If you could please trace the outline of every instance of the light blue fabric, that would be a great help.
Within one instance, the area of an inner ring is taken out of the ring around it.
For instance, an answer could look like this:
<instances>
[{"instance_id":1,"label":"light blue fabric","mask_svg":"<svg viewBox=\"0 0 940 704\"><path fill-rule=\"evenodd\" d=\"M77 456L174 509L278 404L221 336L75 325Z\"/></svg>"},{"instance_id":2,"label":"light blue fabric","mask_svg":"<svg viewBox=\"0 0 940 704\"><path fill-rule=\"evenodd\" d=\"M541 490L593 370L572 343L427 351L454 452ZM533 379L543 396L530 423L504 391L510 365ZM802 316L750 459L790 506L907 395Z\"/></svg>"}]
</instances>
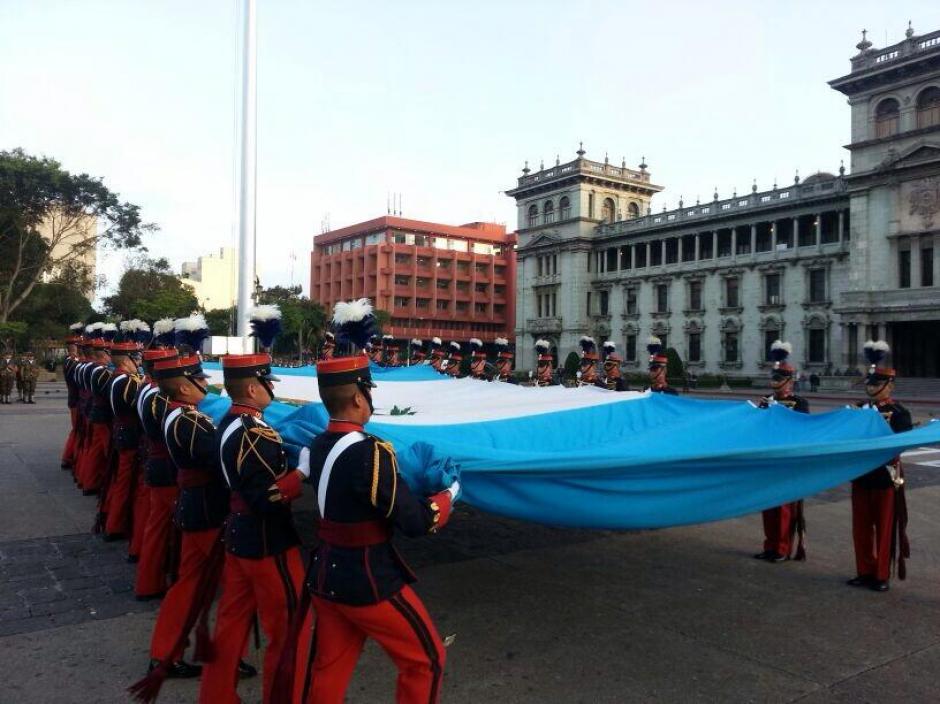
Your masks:
<instances>
[{"instance_id":1,"label":"light blue fabric","mask_svg":"<svg viewBox=\"0 0 940 704\"><path fill-rule=\"evenodd\" d=\"M406 367L385 368L370 362L370 371L373 377L377 379L381 378L382 382L409 381L440 381L449 378L433 370L429 365L423 364ZM272 367L272 373L277 376L295 376L316 377L317 373L314 365L299 367ZM207 361L202 364L205 370L221 371L221 363Z\"/></svg>"},{"instance_id":2,"label":"light blue fabric","mask_svg":"<svg viewBox=\"0 0 940 704\"><path fill-rule=\"evenodd\" d=\"M712 521L743 515L811 495L848 481L889 460L908 447L940 443L940 422L895 435L875 410L846 408L815 415L798 414L777 405L763 411L741 401L710 401L653 394L648 398L510 419L454 425L405 425L371 422L366 430L395 443L403 476L415 490L429 492L448 484L454 473L452 462L459 466L464 501L493 513L547 524L610 529L655 528ZM306 444L325 428L328 416L320 403L297 407L275 402L265 416L293 445ZM211 396L202 404L203 410L217 418L227 410L229 400Z\"/></svg>"}]
</instances>

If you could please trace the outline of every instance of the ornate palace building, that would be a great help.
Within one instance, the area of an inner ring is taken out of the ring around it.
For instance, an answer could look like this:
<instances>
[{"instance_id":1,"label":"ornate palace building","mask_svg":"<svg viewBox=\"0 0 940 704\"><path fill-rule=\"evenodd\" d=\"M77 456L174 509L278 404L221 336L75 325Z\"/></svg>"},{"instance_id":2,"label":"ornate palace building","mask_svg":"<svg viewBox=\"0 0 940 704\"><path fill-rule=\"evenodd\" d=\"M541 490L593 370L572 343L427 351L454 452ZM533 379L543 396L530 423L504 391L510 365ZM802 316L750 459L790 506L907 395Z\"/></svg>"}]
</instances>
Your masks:
<instances>
[{"instance_id":1,"label":"ornate palace building","mask_svg":"<svg viewBox=\"0 0 940 704\"><path fill-rule=\"evenodd\" d=\"M530 171L527 166L511 191L518 208L516 339L518 364L524 368L534 364L533 342L541 336L550 340L563 360L584 333L618 342L629 365L644 366L646 337L655 333L693 369L705 372L755 375L767 367L770 344L781 337L794 343L794 361L806 372L830 373L858 366L865 339L887 339L894 347L894 364L904 376L940 376L940 240L940 146L940 31L918 36L909 28L904 42L879 50L863 37L848 74L829 83L847 96L851 111L850 167L759 190L692 204L680 202L678 209L654 213L649 202L662 187L653 184L644 162L636 170L586 159L583 147L574 161Z\"/></svg>"}]
</instances>

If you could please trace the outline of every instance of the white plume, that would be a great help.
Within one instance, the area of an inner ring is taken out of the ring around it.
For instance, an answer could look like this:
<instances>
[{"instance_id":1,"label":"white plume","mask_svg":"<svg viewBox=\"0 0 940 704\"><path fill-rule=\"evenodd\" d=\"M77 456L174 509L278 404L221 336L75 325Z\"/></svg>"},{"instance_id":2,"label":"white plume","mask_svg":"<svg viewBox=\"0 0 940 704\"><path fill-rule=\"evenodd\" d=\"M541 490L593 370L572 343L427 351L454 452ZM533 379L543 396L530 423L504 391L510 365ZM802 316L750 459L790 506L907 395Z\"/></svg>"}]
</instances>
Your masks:
<instances>
[{"instance_id":1,"label":"white plume","mask_svg":"<svg viewBox=\"0 0 940 704\"><path fill-rule=\"evenodd\" d=\"M792 347L791 343L782 341L778 339L771 344L771 350L781 349L786 351L788 355L792 354Z\"/></svg>"},{"instance_id":2,"label":"white plume","mask_svg":"<svg viewBox=\"0 0 940 704\"><path fill-rule=\"evenodd\" d=\"M341 300L334 305L333 322L337 325L341 325L350 322L358 322L373 312L373 308L371 302L366 298L361 298L357 300L346 302Z\"/></svg>"},{"instance_id":3,"label":"white plume","mask_svg":"<svg viewBox=\"0 0 940 704\"><path fill-rule=\"evenodd\" d=\"M101 325L101 332L117 332L118 328L114 323L106 323Z\"/></svg>"},{"instance_id":4,"label":"white plume","mask_svg":"<svg viewBox=\"0 0 940 704\"><path fill-rule=\"evenodd\" d=\"M174 329L174 320L170 318L163 318L155 321L153 328L154 335L161 335L170 332Z\"/></svg>"},{"instance_id":5,"label":"white plume","mask_svg":"<svg viewBox=\"0 0 940 704\"><path fill-rule=\"evenodd\" d=\"M890 347L887 342L882 340L883 341L878 341L873 343L872 347L873 349L882 351L886 353L890 352Z\"/></svg>"},{"instance_id":6,"label":"white plume","mask_svg":"<svg viewBox=\"0 0 940 704\"><path fill-rule=\"evenodd\" d=\"M103 329L104 324L101 322L97 322L91 324L86 327L86 332L91 334L99 332Z\"/></svg>"},{"instance_id":7,"label":"white plume","mask_svg":"<svg viewBox=\"0 0 940 704\"><path fill-rule=\"evenodd\" d=\"M594 339L592 337L585 335L584 335L579 338L579 342L587 342L594 343Z\"/></svg>"},{"instance_id":8,"label":"white plume","mask_svg":"<svg viewBox=\"0 0 940 704\"><path fill-rule=\"evenodd\" d=\"M652 345L660 345L662 344L661 339L655 336L650 336L647 342L647 344Z\"/></svg>"},{"instance_id":9,"label":"white plume","mask_svg":"<svg viewBox=\"0 0 940 704\"><path fill-rule=\"evenodd\" d=\"M535 344L536 350L547 352L550 348L550 344L548 340L542 339L538 339Z\"/></svg>"},{"instance_id":10,"label":"white plume","mask_svg":"<svg viewBox=\"0 0 940 704\"><path fill-rule=\"evenodd\" d=\"M196 313L184 318L179 318L174 321L174 330L193 331L204 329L208 329L208 325L204 315Z\"/></svg>"},{"instance_id":11,"label":"white plume","mask_svg":"<svg viewBox=\"0 0 940 704\"><path fill-rule=\"evenodd\" d=\"M390 341L395 340L393 336L389 334L384 334L382 340L388 342L386 341Z\"/></svg>"},{"instance_id":12,"label":"white plume","mask_svg":"<svg viewBox=\"0 0 940 704\"><path fill-rule=\"evenodd\" d=\"M506 345L504 346L508 346L509 342L507 338L497 337L495 340L495 344L501 346Z\"/></svg>"},{"instance_id":13,"label":"white plume","mask_svg":"<svg viewBox=\"0 0 940 704\"><path fill-rule=\"evenodd\" d=\"M472 346L481 347L483 346L483 342L478 338L471 338L468 343Z\"/></svg>"},{"instance_id":14,"label":"white plume","mask_svg":"<svg viewBox=\"0 0 940 704\"><path fill-rule=\"evenodd\" d=\"M461 347L459 343L455 341L450 342L450 347L454 350L458 352L462 351L461 350Z\"/></svg>"},{"instance_id":15,"label":"white plume","mask_svg":"<svg viewBox=\"0 0 940 704\"><path fill-rule=\"evenodd\" d=\"M417 338L413 338L411 341L412 346L417 346L419 347L423 345L423 341Z\"/></svg>"},{"instance_id":16,"label":"white plume","mask_svg":"<svg viewBox=\"0 0 940 704\"><path fill-rule=\"evenodd\" d=\"M442 341L440 337L433 337L431 342L435 345L442 345Z\"/></svg>"},{"instance_id":17,"label":"white plume","mask_svg":"<svg viewBox=\"0 0 940 704\"><path fill-rule=\"evenodd\" d=\"M282 317L282 313L280 309L277 305L267 304L254 306L249 312L249 318L253 320L264 321L272 319L278 319Z\"/></svg>"},{"instance_id":18,"label":"white plume","mask_svg":"<svg viewBox=\"0 0 940 704\"><path fill-rule=\"evenodd\" d=\"M74 332L78 332L82 331L85 327L84 323L79 322L73 324L69 326L70 331Z\"/></svg>"},{"instance_id":19,"label":"white plume","mask_svg":"<svg viewBox=\"0 0 940 704\"><path fill-rule=\"evenodd\" d=\"M609 340L604 342L603 347L606 350L613 350L616 348L616 344L612 341Z\"/></svg>"}]
</instances>

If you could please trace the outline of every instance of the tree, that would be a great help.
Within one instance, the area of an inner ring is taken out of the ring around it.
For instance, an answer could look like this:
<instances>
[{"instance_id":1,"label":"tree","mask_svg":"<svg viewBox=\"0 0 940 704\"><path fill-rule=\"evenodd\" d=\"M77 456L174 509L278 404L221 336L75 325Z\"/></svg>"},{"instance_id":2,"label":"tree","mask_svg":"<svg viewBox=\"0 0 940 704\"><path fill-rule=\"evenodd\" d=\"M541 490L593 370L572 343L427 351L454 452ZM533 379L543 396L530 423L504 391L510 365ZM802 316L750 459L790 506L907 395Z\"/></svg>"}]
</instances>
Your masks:
<instances>
[{"instance_id":1,"label":"tree","mask_svg":"<svg viewBox=\"0 0 940 704\"><path fill-rule=\"evenodd\" d=\"M156 259L141 257L130 266L121 277L116 294L103 299L105 308L112 316L124 319L137 318L150 322L165 317L177 318L189 315L199 308L197 299L191 289L183 284L171 271L168 261L164 258Z\"/></svg>"},{"instance_id":2,"label":"tree","mask_svg":"<svg viewBox=\"0 0 940 704\"><path fill-rule=\"evenodd\" d=\"M577 352L573 351L572 350L566 358L564 365L564 371L566 379L575 379L580 367L580 357Z\"/></svg>"},{"instance_id":3,"label":"tree","mask_svg":"<svg viewBox=\"0 0 940 704\"><path fill-rule=\"evenodd\" d=\"M678 353L674 348L670 347L666 349L667 363L667 378L670 379L679 380L684 378L684 366Z\"/></svg>"},{"instance_id":4,"label":"tree","mask_svg":"<svg viewBox=\"0 0 940 704\"><path fill-rule=\"evenodd\" d=\"M205 317L208 324L211 335L220 336L228 336L233 335L232 329L233 323L236 318L236 307L221 309L214 309L206 312Z\"/></svg>"},{"instance_id":5,"label":"tree","mask_svg":"<svg viewBox=\"0 0 940 704\"><path fill-rule=\"evenodd\" d=\"M122 201L104 185L101 179L84 174L75 175L63 169L58 161L45 157L34 157L19 149L0 152L0 322L7 322L14 311L24 303L46 274L84 291L91 289L91 271L85 257L100 244L116 248L143 249L142 236L157 229L155 225L142 222L138 206Z\"/></svg>"},{"instance_id":6,"label":"tree","mask_svg":"<svg viewBox=\"0 0 940 704\"><path fill-rule=\"evenodd\" d=\"M31 341L45 339L61 339L70 324L80 321L90 322L95 313L82 291L61 283L36 284L32 293L16 311L13 317L27 325L21 341L28 345Z\"/></svg>"},{"instance_id":7,"label":"tree","mask_svg":"<svg viewBox=\"0 0 940 704\"><path fill-rule=\"evenodd\" d=\"M386 329L390 329L391 323L391 316L389 312L381 309L374 309L373 313L376 319L376 324L377 334L382 335Z\"/></svg>"},{"instance_id":8,"label":"tree","mask_svg":"<svg viewBox=\"0 0 940 704\"><path fill-rule=\"evenodd\" d=\"M282 313L282 333L276 345L279 351L302 356L306 350L312 350L316 348L326 327L327 313L320 304L302 295L301 286L289 287L275 286L261 292L258 301L263 304L278 304Z\"/></svg>"}]
</instances>

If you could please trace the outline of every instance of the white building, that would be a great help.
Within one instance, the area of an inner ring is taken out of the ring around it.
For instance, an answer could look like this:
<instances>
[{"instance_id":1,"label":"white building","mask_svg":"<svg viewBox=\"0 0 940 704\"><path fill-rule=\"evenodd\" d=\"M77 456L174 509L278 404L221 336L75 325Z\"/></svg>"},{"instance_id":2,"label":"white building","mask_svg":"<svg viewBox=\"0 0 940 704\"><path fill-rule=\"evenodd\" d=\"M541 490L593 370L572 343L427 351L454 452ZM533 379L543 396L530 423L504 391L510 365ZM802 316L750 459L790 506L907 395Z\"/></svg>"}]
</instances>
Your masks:
<instances>
[{"instance_id":1,"label":"white building","mask_svg":"<svg viewBox=\"0 0 940 704\"><path fill-rule=\"evenodd\" d=\"M940 166L940 31L921 36L910 31L902 43L877 51L863 36L849 74L829 83L850 99L852 130L850 175L840 166L838 174L820 173L768 190L732 195L654 214L648 202L662 188L652 185L645 163L637 171L585 159L582 148L574 161L530 172L527 167L510 192L518 206L516 355L522 368L534 365L533 341L548 337L563 360L584 333L618 342L629 365L644 366L644 341L651 333L660 336L691 368L714 373L757 375L767 367L770 344L779 337L794 343L793 362L807 371L828 372L857 366L865 338L886 339L894 347L894 364L904 376L940 376L940 240Z\"/></svg>"},{"instance_id":2,"label":"white building","mask_svg":"<svg viewBox=\"0 0 940 704\"><path fill-rule=\"evenodd\" d=\"M237 297L237 278L238 266L237 253L234 248L222 247L218 253L199 257L197 261L182 263L180 279L183 283L191 287L201 307L207 310L230 308L235 305Z\"/></svg>"}]
</instances>

